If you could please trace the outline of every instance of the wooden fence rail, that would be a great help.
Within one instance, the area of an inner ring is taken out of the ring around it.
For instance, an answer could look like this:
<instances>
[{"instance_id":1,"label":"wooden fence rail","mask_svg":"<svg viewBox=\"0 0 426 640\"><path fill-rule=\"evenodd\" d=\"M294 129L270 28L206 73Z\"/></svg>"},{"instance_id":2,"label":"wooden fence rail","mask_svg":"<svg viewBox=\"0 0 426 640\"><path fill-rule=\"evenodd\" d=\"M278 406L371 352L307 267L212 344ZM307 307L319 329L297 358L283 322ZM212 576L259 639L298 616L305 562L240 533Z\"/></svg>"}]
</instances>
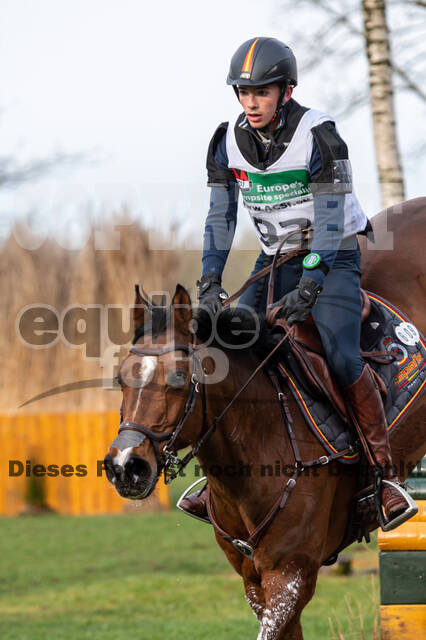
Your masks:
<instances>
[{"instance_id":1,"label":"wooden fence rail","mask_svg":"<svg viewBox=\"0 0 426 640\"><path fill-rule=\"evenodd\" d=\"M381 640L410 640L426 638L426 456L408 480L410 493L418 505L419 511L416 516L396 529L385 533L380 531L378 537L380 553L381 613Z\"/></svg>"},{"instance_id":2,"label":"wooden fence rail","mask_svg":"<svg viewBox=\"0 0 426 640\"><path fill-rule=\"evenodd\" d=\"M117 412L75 412L42 414L0 415L0 470L0 514L16 515L41 501L57 512L65 514L87 514L120 513L129 508L129 502L119 497L102 470L102 461L110 443L116 435L119 417ZM170 507L168 489L159 481L152 504L166 508Z\"/></svg>"}]
</instances>

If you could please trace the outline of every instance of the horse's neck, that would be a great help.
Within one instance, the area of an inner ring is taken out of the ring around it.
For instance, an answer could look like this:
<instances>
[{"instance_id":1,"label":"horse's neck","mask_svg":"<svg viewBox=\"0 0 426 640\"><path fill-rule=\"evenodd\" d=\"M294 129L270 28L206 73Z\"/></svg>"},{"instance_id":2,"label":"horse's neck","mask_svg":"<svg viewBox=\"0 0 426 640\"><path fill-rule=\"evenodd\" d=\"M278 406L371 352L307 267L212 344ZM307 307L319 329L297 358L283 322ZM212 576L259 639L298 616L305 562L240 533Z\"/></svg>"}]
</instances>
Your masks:
<instances>
[{"instance_id":1,"label":"horse's neck","mask_svg":"<svg viewBox=\"0 0 426 640\"><path fill-rule=\"evenodd\" d=\"M278 459L293 464L292 454L285 436L279 404L276 400L276 394L265 373L261 370L220 421L215 432L201 450L198 458L216 492L234 494L245 491L248 485L252 486L252 477L261 475L261 469L274 464ZM251 355L238 353L229 359L229 374L221 384L207 385L207 393L209 412L209 423L220 414L241 388L255 368L258 363Z\"/></svg>"}]
</instances>

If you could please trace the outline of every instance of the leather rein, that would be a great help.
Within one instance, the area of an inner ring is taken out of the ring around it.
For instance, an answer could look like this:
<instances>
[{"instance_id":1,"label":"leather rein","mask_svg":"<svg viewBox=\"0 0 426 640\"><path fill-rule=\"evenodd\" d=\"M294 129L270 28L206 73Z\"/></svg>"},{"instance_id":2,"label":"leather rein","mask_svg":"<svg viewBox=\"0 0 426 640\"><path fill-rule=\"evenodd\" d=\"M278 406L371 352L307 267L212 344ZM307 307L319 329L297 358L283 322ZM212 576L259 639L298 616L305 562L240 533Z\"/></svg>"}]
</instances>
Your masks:
<instances>
[{"instance_id":1,"label":"leather rein","mask_svg":"<svg viewBox=\"0 0 426 640\"><path fill-rule=\"evenodd\" d=\"M192 354L192 370L189 393L185 405L183 415L173 431L165 433L156 433L148 427L135 421L121 421L119 427L118 434L127 430L139 432L148 439L153 446L157 462L157 478L164 468L165 483L169 484L187 465L197 454L203 444L215 430L218 423L255 376L267 363L272 356L282 344L290 333L289 329L285 335L257 368L220 414L213 419L211 426L207 428L208 418L207 396L205 386L205 372L202 367L196 346L196 335L192 333L192 342L188 344L169 344L157 349L145 349L134 345L130 348L130 352L140 356L150 355L157 356L174 351L181 351ZM197 365L202 370L201 391L203 406L203 415L202 434L192 449L181 460L177 456L174 447L186 421L194 408L197 394L200 389L200 384L197 380ZM282 245L294 236L298 235L300 231L293 231L284 237L277 250L272 264L264 268L246 281L242 287L223 302L224 306L228 306L236 299L254 282L266 276L271 272L268 294L268 303L273 299L273 281L276 268L300 253L306 253L305 249L295 249L279 256ZM310 228L301 230L303 241L307 241ZM160 453L160 443L168 441L168 442Z\"/></svg>"},{"instance_id":2,"label":"leather rein","mask_svg":"<svg viewBox=\"0 0 426 640\"><path fill-rule=\"evenodd\" d=\"M208 426L208 405L205 379L206 373L199 358L195 335L193 333L193 342L189 344L170 344L158 349L144 349L134 346L130 347L130 352L140 356L150 355L157 356L173 351L183 351L187 353L192 353L192 370L190 386L182 417L173 431L165 433L156 433L148 427L135 421L122 421L119 426L118 434L127 430L136 431L144 435L149 441L154 449L157 461L157 477L164 468L165 483L169 484L189 463L198 453L200 449L216 429L217 425L254 378L286 340L291 330L289 329L265 358L257 367L219 415L214 417L210 426ZM202 414L203 418L201 434L192 449L181 459L177 457L175 446L185 424L195 405L197 395L201 392L202 401ZM197 381L197 368L201 369L202 373L201 381ZM160 453L159 443L168 441Z\"/></svg>"}]
</instances>

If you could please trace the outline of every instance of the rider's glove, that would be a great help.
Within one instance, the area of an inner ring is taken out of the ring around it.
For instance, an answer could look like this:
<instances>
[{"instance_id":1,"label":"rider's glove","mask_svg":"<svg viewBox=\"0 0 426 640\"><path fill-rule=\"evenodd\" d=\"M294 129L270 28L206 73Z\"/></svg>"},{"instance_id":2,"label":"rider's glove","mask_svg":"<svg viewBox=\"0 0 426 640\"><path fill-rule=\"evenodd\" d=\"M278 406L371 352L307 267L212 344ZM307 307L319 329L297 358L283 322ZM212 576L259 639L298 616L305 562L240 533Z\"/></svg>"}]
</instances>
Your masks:
<instances>
[{"instance_id":1,"label":"rider's glove","mask_svg":"<svg viewBox=\"0 0 426 640\"><path fill-rule=\"evenodd\" d=\"M284 317L290 326L296 322L302 322L307 319L318 296L323 288L310 278L302 277L300 280L297 288L285 295L279 300L268 307L274 308L282 305L282 309L278 313L278 317Z\"/></svg>"},{"instance_id":2,"label":"rider's glove","mask_svg":"<svg viewBox=\"0 0 426 640\"><path fill-rule=\"evenodd\" d=\"M221 276L217 273L207 273L196 283L199 288L198 298L200 305L208 307L216 314L222 310L223 306L223 301L228 298L228 294L226 292L221 286Z\"/></svg>"}]
</instances>

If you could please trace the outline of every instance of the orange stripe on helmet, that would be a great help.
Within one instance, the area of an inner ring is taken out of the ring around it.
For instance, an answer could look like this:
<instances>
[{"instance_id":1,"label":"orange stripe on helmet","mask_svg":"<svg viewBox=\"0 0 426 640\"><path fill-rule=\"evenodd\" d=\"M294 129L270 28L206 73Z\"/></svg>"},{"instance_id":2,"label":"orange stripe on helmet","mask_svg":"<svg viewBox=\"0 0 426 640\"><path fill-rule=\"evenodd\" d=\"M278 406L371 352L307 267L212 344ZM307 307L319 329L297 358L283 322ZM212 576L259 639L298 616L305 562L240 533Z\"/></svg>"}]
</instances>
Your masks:
<instances>
[{"instance_id":1,"label":"orange stripe on helmet","mask_svg":"<svg viewBox=\"0 0 426 640\"><path fill-rule=\"evenodd\" d=\"M253 60L253 52L256 45L258 41L258 37L252 44L249 49L245 58L242 69L242 74L243 72L247 73L250 73L251 71Z\"/></svg>"}]
</instances>

